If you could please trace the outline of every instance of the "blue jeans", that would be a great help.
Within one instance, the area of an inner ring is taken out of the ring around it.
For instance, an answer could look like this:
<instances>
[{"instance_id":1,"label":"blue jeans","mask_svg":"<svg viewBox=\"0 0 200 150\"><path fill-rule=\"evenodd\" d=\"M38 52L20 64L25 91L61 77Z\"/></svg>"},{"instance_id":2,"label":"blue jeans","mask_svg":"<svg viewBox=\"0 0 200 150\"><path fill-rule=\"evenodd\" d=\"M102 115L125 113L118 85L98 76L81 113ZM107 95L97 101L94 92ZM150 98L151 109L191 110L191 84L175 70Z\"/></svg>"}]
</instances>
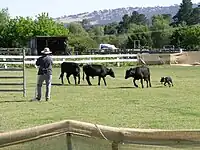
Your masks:
<instances>
[{"instance_id":1,"label":"blue jeans","mask_svg":"<svg viewBox=\"0 0 200 150\"><path fill-rule=\"evenodd\" d=\"M45 97L46 99L50 99L51 88L52 76L53 75L38 75L37 84L37 98L40 99L41 99L42 93L42 85L45 80L46 83L46 92Z\"/></svg>"}]
</instances>

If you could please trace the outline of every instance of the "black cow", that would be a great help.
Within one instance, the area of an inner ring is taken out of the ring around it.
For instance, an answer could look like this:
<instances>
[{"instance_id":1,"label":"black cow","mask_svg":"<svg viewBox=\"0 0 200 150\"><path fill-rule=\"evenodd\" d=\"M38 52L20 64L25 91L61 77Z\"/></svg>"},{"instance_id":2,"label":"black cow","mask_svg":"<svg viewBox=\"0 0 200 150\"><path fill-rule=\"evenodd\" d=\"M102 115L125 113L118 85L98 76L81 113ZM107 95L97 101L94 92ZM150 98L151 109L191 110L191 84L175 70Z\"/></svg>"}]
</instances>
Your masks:
<instances>
[{"instance_id":1,"label":"black cow","mask_svg":"<svg viewBox=\"0 0 200 150\"><path fill-rule=\"evenodd\" d=\"M88 83L88 85L92 85L90 81L90 77L89 79L90 75L93 79L96 76L98 76L98 85L100 85L101 78L103 78L103 79L105 86L107 85L106 82L105 78L108 74L109 75L114 78L115 78L115 76L114 71L110 68L108 68L102 65L94 64L87 64L83 66L83 81L84 79L84 74L86 75L86 79Z\"/></svg>"},{"instance_id":2,"label":"black cow","mask_svg":"<svg viewBox=\"0 0 200 150\"><path fill-rule=\"evenodd\" d=\"M167 83L169 86L170 88L172 84L173 87L173 82L171 77L167 76L168 77L161 77L161 81L160 79L161 85L164 81L164 85L165 87Z\"/></svg>"},{"instance_id":3,"label":"black cow","mask_svg":"<svg viewBox=\"0 0 200 150\"><path fill-rule=\"evenodd\" d=\"M134 78L133 81L135 87L139 87L138 86L135 81L140 79L142 87L143 89L144 87L143 83L143 79L145 80L147 84L147 89L148 87L148 82L150 87L151 87L150 74L150 69L148 67L144 66L140 66L140 67L131 68L127 70L126 69L125 79L129 79L127 78L132 77Z\"/></svg>"},{"instance_id":4,"label":"black cow","mask_svg":"<svg viewBox=\"0 0 200 150\"><path fill-rule=\"evenodd\" d=\"M77 76L78 78L78 84L80 84L80 69L79 64L72 62L63 62L61 65L61 73L59 79L61 79L62 84L64 84L63 79L64 73L66 73L66 77L68 81L69 84L71 84L69 80L69 77L73 74L75 82L75 84L77 84L76 79Z\"/></svg>"}]
</instances>

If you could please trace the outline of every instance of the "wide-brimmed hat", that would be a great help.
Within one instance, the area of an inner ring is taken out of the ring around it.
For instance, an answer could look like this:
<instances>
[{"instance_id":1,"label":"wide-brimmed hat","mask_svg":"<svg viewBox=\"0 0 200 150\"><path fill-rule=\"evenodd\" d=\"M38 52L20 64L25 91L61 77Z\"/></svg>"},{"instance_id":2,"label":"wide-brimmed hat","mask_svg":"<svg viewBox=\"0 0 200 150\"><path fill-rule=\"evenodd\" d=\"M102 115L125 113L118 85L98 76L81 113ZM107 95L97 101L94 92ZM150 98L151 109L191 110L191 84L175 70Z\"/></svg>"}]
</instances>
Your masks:
<instances>
[{"instance_id":1,"label":"wide-brimmed hat","mask_svg":"<svg viewBox=\"0 0 200 150\"><path fill-rule=\"evenodd\" d=\"M52 53L49 48L45 47L47 48L44 48L43 52L42 50L41 53L44 54L51 54Z\"/></svg>"}]
</instances>

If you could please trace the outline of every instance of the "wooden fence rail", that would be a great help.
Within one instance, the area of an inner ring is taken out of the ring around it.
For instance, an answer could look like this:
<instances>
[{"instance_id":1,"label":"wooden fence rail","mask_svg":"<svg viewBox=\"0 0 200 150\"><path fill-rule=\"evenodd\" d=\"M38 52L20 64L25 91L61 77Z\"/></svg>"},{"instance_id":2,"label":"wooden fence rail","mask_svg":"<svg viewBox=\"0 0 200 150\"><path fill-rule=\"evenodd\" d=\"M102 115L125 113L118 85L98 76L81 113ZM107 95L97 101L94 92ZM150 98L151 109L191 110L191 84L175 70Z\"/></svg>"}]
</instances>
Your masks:
<instances>
[{"instance_id":1,"label":"wooden fence rail","mask_svg":"<svg viewBox=\"0 0 200 150\"><path fill-rule=\"evenodd\" d=\"M44 125L31 128L14 131L2 133L0 133L0 148L27 142L40 139L40 138L49 137L62 134L66 134L67 138L68 148L72 149L71 144L72 142L70 138L74 134L81 136L84 135L88 137L94 137L103 139L112 142L111 150L117 150L119 144L126 144L131 143L135 144L152 145L173 146L178 145L200 146L200 129L176 130L172 130L150 129L143 129L123 128L119 128L100 125L71 120L65 120L58 122Z\"/></svg>"}]
</instances>

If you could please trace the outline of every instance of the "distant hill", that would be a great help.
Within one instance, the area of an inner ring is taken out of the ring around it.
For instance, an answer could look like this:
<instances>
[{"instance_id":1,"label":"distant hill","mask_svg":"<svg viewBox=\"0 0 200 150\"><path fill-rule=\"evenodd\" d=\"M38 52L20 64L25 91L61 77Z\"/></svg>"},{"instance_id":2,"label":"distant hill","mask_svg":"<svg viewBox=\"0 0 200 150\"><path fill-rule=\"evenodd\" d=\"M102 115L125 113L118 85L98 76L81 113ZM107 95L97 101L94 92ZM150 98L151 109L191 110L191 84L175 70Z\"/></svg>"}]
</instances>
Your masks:
<instances>
[{"instance_id":1,"label":"distant hill","mask_svg":"<svg viewBox=\"0 0 200 150\"><path fill-rule=\"evenodd\" d=\"M153 15L162 14L170 14L173 16L176 14L179 8L179 5L174 5L172 6L166 6L160 7L162 6L152 7L130 7L124 8L110 9L106 10L108 9L98 11L94 11L90 13L88 12L72 15L67 16L65 15L61 17L55 18L56 21L66 23L81 21L84 19L86 19L90 20L90 24L92 25L103 24L107 24L113 22L120 22L124 14L129 14L129 15L134 11L136 11L140 13L145 14L148 19L150 19ZM199 5L195 3L193 7L197 7Z\"/></svg>"}]
</instances>

